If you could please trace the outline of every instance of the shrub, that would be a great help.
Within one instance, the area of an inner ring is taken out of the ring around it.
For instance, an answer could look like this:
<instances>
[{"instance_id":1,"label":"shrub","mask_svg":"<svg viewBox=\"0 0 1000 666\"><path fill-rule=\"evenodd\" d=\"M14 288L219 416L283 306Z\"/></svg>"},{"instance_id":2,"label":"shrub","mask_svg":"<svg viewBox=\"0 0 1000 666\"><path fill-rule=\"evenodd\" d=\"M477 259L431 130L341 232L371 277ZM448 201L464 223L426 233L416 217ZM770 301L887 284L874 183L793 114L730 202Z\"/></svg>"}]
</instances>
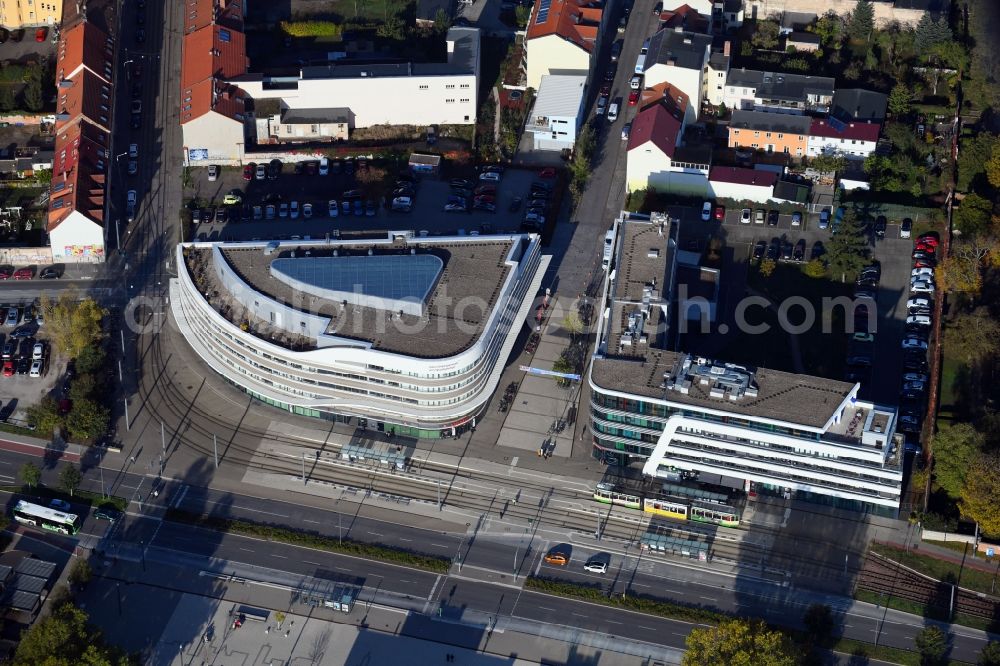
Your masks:
<instances>
[{"instance_id":1,"label":"shrub","mask_svg":"<svg viewBox=\"0 0 1000 666\"><path fill-rule=\"evenodd\" d=\"M282 21L280 24L281 30L287 35L294 37L338 37L342 36L343 26L328 21L310 20L308 21Z\"/></svg>"}]
</instances>

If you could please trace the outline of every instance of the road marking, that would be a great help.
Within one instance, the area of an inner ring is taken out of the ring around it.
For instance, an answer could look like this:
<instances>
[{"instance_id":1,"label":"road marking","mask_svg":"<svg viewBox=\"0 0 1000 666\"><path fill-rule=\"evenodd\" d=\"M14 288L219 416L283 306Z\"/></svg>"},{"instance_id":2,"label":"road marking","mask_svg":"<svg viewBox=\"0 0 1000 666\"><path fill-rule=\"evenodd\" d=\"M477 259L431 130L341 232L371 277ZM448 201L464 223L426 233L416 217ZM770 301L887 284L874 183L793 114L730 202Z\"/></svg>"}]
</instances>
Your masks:
<instances>
[{"instance_id":1,"label":"road marking","mask_svg":"<svg viewBox=\"0 0 1000 666\"><path fill-rule=\"evenodd\" d=\"M435 543L431 543L430 546L434 547L443 548L448 548L448 546L440 544Z\"/></svg>"},{"instance_id":2,"label":"road marking","mask_svg":"<svg viewBox=\"0 0 1000 666\"><path fill-rule=\"evenodd\" d=\"M716 598L712 597L702 596L699 597L702 599L703 599L711 601L716 601Z\"/></svg>"},{"instance_id":3,"label":"road marking","mask_svg":"<svg viewBox=\"0 0 1000 666\"><path fill-rule=\"evenodd\" d=\"M656 629L642 625L638 625L637 624L638 628L647 630L652 631L656 631Z\"/></svg>"},{"instance_id":4,"label":"road marking","mask_svg":"<svg viewBox=\"0 0 1000 666\"><path fill-rule=\"evenodd\" d=\"M373 536L381 537L385 535L382 534L369 531L366 533Z\"/></svg>"},{"instance_id":5,"label":"road marking","mask_svg":"<svg viewBox=\"0 0 1000 666\"><path fill-rule=\"evenodd\" d=\"M574 612L573 611L572 615L585 618L588 617L584 614L582 614Z\"/></svg>"},{"instance_id":6,"label":"road marking","mask_svg":"<svg viewBox=\"0 0 1000 666\"><path fill-rule=\"evenodd\" d=\"M251 549L240 547L240 551L241 550L248 552L255 552Z\"/></svg>"},{"instance_id":7,"label":"road marking","mask_svg":"<svg viewBox=\"0 0 1000 666\"><path fill-rule=\"evenodd\" d=\"M232 508L238 509L270 515L281 517L291 517L287 514L283 514L271 512L266 511L237 505L232 505Z\"/></svg>"},{"instance_id":8,"label":"road marking","mask_svg":"<svg viewBox=\"0 0 1000 666\"><path fill-rule=\"evenodd\" d=\"M606 619L605 622L609 624L613 624L620 625L623 623L615 621L614 620Z\"/></svg>"},{"instance_id":9,"label":"road marking","mask_svg":"<svg viewBox=\"0 0 1000 666\"><path fill-rule=\"evenodd\" d=\"M539 605L537 608L548 611L555 612L555 609Z\"/></svg>"},{"instance_id":10,"label":"road marking","mask_svg":"<svg viewBox=\"0 0 1000 666\"><path fill-rule=\"evenodd\" d=\"M282 555L272 553L271 555L274 557L280 558L283 559L287 559L287 557Z\"/></svg>"},{"instance_id":11,"label":"road marking","mask_svg":"<svg viewBox=\"0 0 1000 666\"><path fill-rule=\"evenodd\" d=\"M412 540L413 539L409 539L400 537L399 538L398 540L404 542L411 542Z\"/></svg>"},{"instance_id":12,"label":"road marking","mask_svg":"<svg viewBox=\"0 0 1000 666\"><path fill-rule=\"evenodd\" d=\"M317 566L321 566L321 564L319 563L306 560L303 560L304 563L311 564Z\"/></svg>"},{"instance_id":13,"label":"road marking","mask_svg":"<svg viewBox=\"0 0 1000 666\"><path fill-rule=\"evenodd\" d=\"M333 567L337 570L340 571L351 572L352 570L347 568L339 567Z\"/></svg>"},{"instance_id":14,"label":"road marking","mask_svg":"<svg viewBox=\"0 0 1000 666\"><path fill-rule=\"evenodd\" d=\"M304 522L316 524L320 524L320 521L318 521L307 519L302 519L303 521Z\"/></svg>"},{"instance_id":15,"label":"road marking","mask_svg":"<svg viewBox=\"0 0 1000 666\"><path fill-rule=\"evenodd\" d=\"M184 485L178 493L175 499L172 504L172 507L176 508L180 506L181 503L186 495L190 486Z\"/></svg>"}]
</instances>

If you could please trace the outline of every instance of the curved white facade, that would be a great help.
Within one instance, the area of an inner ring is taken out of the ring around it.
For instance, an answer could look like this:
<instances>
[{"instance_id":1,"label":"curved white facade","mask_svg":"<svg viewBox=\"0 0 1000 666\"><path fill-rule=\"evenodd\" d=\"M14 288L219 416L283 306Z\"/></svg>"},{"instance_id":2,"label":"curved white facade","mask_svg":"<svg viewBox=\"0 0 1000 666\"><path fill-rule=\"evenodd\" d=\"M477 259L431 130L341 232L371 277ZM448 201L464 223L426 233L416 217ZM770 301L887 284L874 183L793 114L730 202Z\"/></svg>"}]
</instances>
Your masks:
<instances>
[{"instance_id":1,"label":"curved white facade","mask_svg":"<svg viewBox=\"0 0 1000 666\"><path fill-rule=\"evenodd\" d=\"M512 244L505 264L509 267L480 334L466 350L446 358L420 358L373 348L372 342L326 335L317 348L295 351L252 334L221 315L200 293L186 266L184 248L210 249L218 256L219 244L203 243L180 245L177 249L178 277L170 281L171 309L175 320L191 346L206 363L232 383L264 401L289 410L310 415L374 420L385 431L420 436L437 436L473 422L496 388L522 322L527 320L550 258L541 254L540 238L535 235L418 239L423 243L471 244L501 240ZM293 247L336 247L338 242L320 241L284 243ZM389 247L394 243L391 232L386 240L365 241L365 246ZM224 244L220 247L259 248L263 251L267 243ZM268 298L243 281L241 299L254 294Z\"/></svg>"}]
</instances>

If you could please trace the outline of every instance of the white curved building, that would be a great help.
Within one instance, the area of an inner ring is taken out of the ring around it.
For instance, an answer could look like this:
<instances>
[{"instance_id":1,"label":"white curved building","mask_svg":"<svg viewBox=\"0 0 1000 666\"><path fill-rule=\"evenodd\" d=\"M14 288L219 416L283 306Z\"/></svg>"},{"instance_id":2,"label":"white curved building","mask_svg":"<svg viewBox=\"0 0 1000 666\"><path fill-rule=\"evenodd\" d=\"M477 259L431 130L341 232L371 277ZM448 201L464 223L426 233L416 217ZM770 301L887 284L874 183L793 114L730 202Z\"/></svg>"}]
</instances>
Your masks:
<instances>
[{"instance_id":1,"label":"white curved building","mask_svg":"<svg viewBox=\"0 0 1000 666\"><path fill-rule=\"evenodd\" d=\"M356 418L361 426L414 437L445 437L472 425L493 393L521 326L528 317L550 258L541 254L540 238L534 234L416 238L407 230L372 239L228 243L188 243L177 246L178 277L170 285L172 315L189 343L204 361L227 380L262 401L296 413L349 422Z\"/></svg>"}]
</instances>

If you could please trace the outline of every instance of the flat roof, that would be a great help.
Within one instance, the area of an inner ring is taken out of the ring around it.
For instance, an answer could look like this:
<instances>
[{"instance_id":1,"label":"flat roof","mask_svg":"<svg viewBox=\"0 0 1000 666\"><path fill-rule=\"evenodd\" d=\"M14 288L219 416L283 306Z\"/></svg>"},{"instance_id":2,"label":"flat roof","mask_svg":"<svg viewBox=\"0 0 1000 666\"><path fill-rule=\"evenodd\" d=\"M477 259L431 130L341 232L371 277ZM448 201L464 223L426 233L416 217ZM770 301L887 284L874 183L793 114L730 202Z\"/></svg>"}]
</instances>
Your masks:
<instances>
[{"instance_id":1,"label":"flat roof","mask_svg":"<svg viewBox=\"0 0 1000 666\"><path fill-rule=\"evenodd\" d=\"M835 91L835 79L826 77L742 69L730 69L726 84L727 86L752 88L756 89L756 96L765 99L776 99L794 101L805 101L811 95L832 97Z\"/></svg>"},{"instance_id":2,"label":"flat roof","mask_svg":"<svg viewBox=\"0 0 1000 666\"><path fill-rule=\"evenodd\" d=\"M643 68L648 71L651 67L657 64L666 64L689 69L701 69L706 59L706 54L712 42L711 36L684 31L680 29L673 29L665 28L660 30L651 37L647 56Z\"/></svg>"},{"instance_id":3,"label":"flat roof","mask_svg":"<svg viewBox=\"0 0 1000 666\"><path fill-rule=\"evenodd\" d=\"M218 312L236 323L251 315L217 278L213 266L213 248L218 247L223 258L249 288L295 310L332 319L325 334L370 343L372 349L422 358L440 358L455 355L469 348L481 334L511 269L507 262L515 245L528 237L503 235L480 240L456 241L411 238L408 243L380 244L348 241L331 244L318 243L298 245L287 241L269 251L260 243L207 246L194 245L187 249L189 271L207 281L203 293L214 294L209 300ZM325 290L305 291L272 274L272 262L296 261L291 256L312 260L333 257L335 251L340 258L357 257L367 260L376 257L424 257L442 266L433 277L433 286L423 302L423 315L415 315L359 303L386 305L376 298L346 302L325 297ZM264 322L255 321L249 332L274 344L305 350L317 348L316 340L294 335L283 329L268 330Z\"/></svg>"},{"instance_id":4,"label":"flat roof","mask_svg":"<svg viewBox=\"0 0 1000 666\"><path fill-rule=\"evenodd\" d=\"M595 360L592 367L592 377L595 384L604 388L670 402L746 416L795 424L817 429L825 426L831 417L853 390L854 384L840 381L761 368L757 368L754 373L757 395L733 400L726 398L710 397L711 387L693 381L687 393L664 389L664 374L671 373L684 354L658 349L645 354L641 359L608 357Z\"/></svg>"}]
</instances>

